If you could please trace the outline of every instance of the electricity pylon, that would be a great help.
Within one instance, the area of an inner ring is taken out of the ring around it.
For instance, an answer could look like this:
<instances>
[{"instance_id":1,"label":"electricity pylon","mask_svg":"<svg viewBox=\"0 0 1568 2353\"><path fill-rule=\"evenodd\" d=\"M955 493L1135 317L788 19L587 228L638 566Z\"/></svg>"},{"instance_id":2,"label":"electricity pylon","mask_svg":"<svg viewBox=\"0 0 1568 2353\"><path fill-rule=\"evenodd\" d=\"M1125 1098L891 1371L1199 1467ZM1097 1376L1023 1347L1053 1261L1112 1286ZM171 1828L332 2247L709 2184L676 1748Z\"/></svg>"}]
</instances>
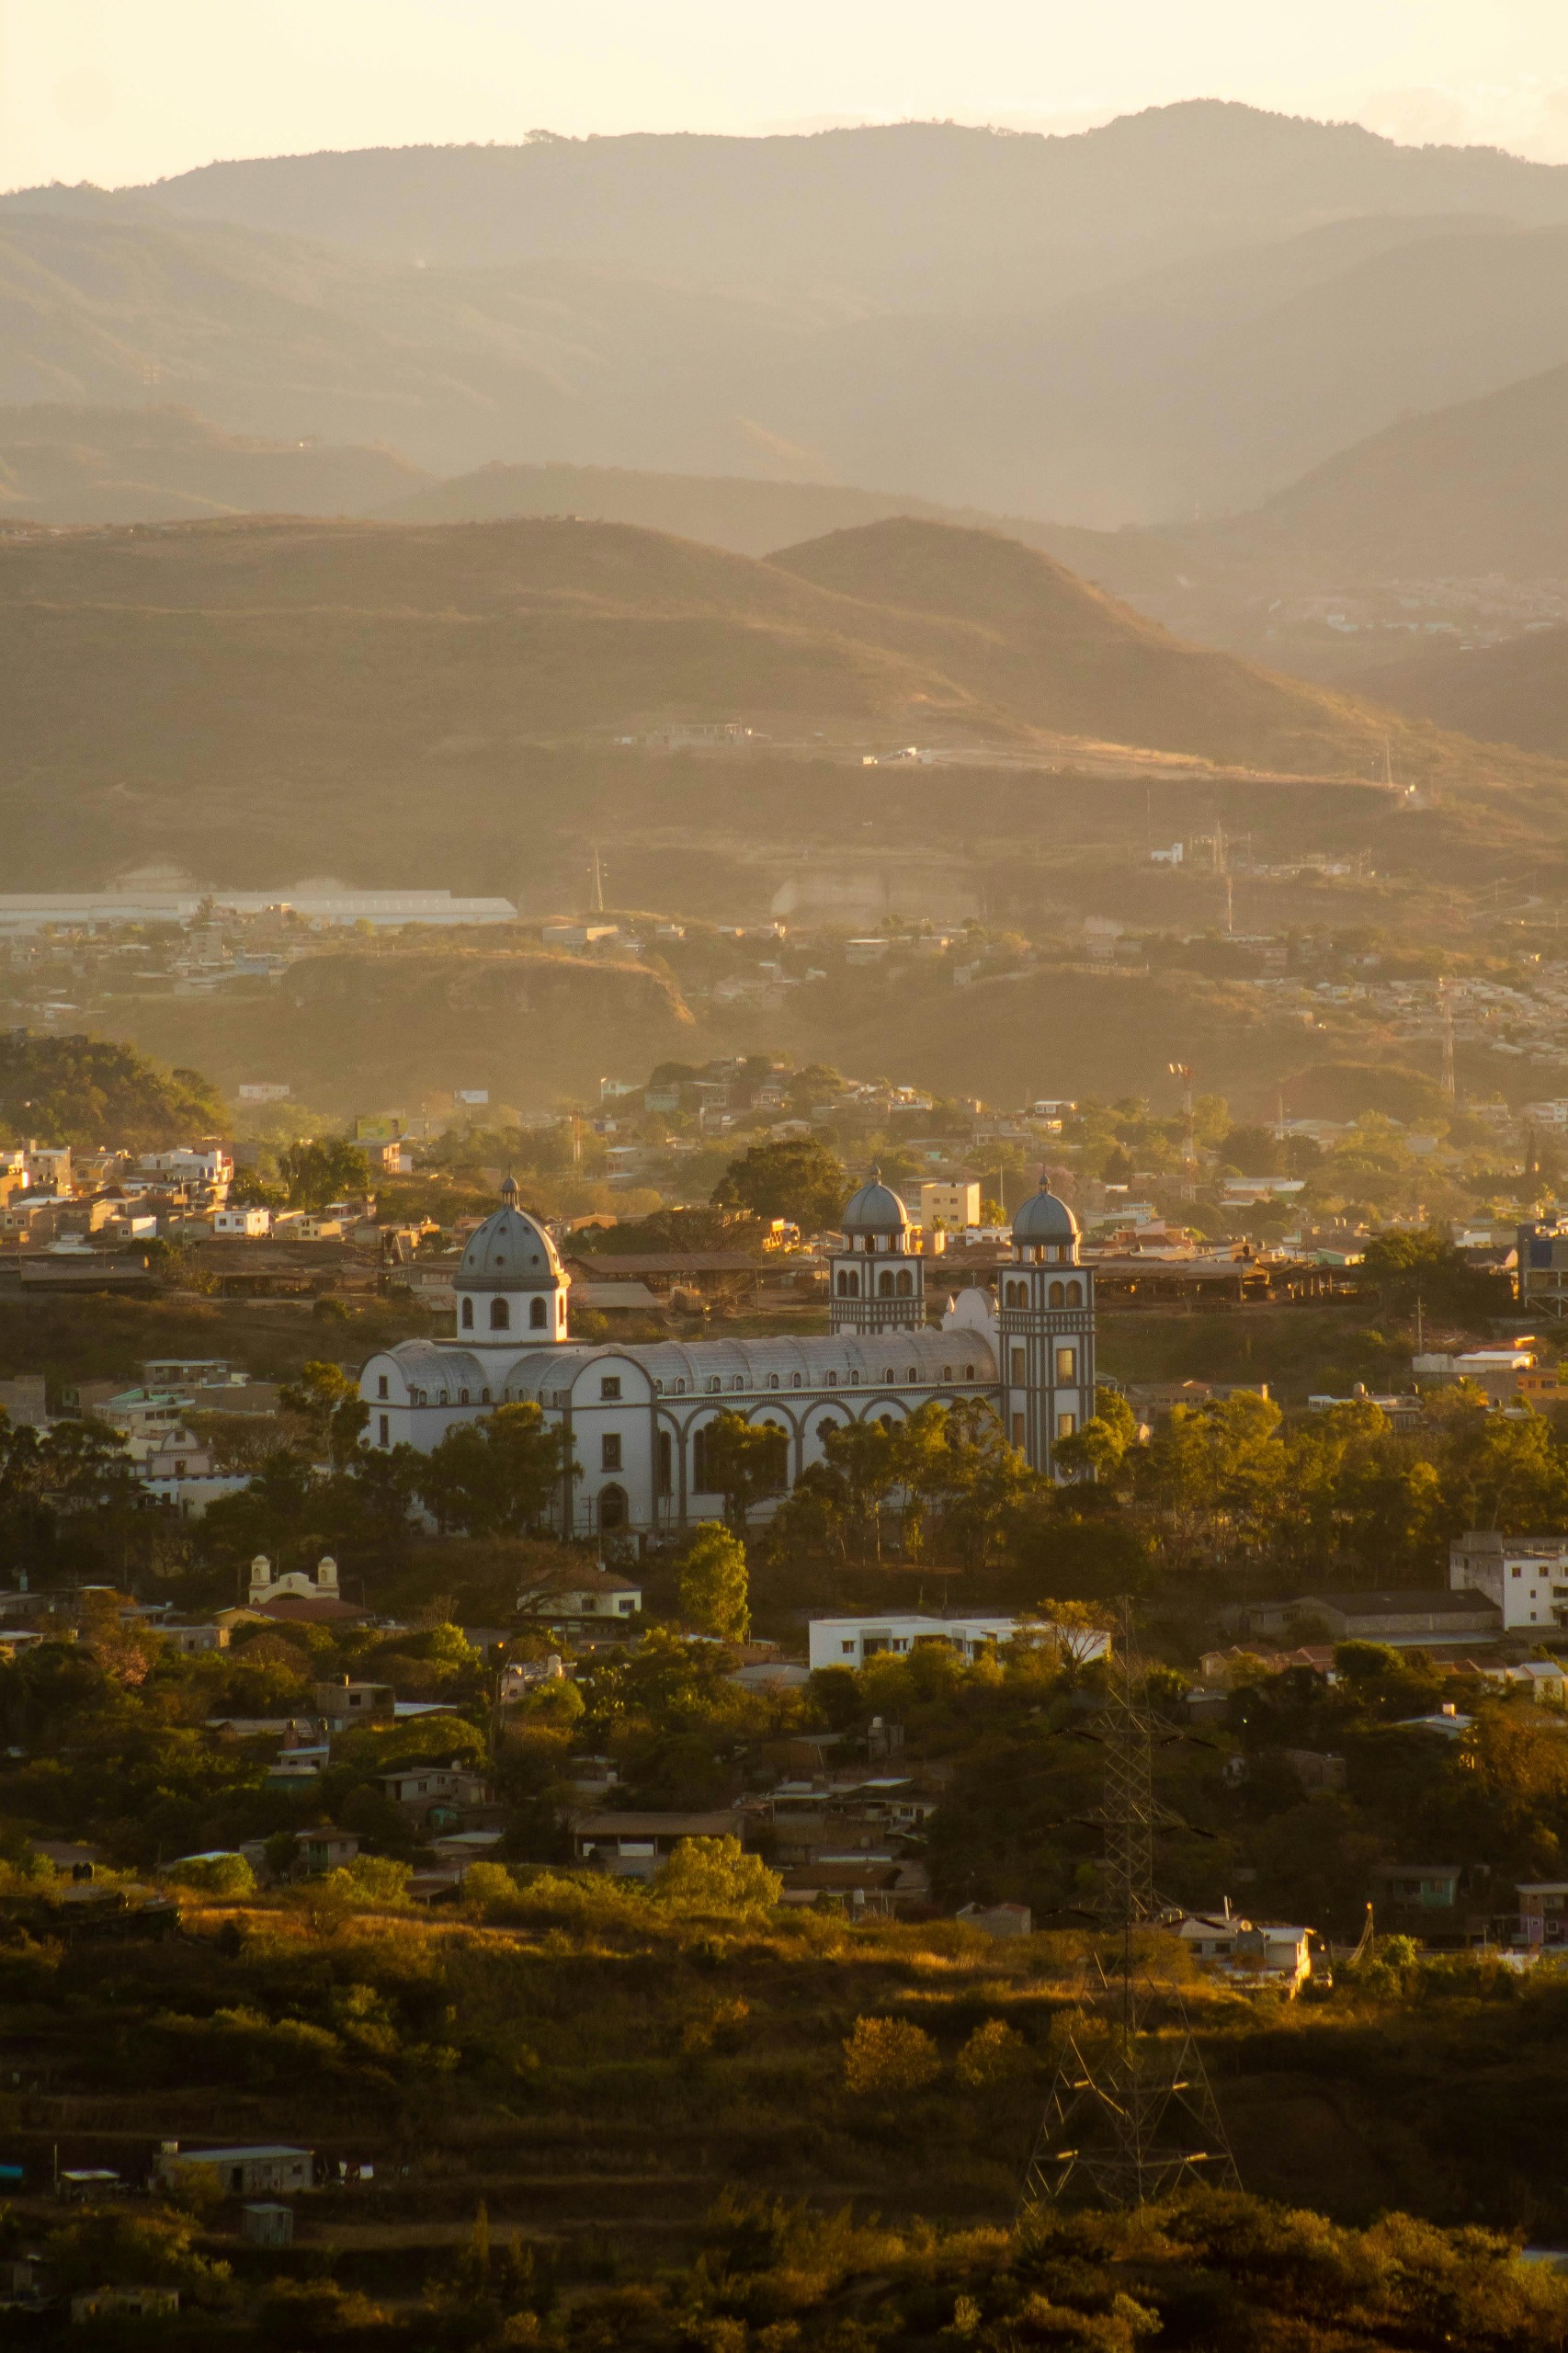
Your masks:
<instances>
[{"instance_id":1,"label":"electricity pylon","mask_svg":"<svg viewBox=\"0 0 1568 2353\"><path fill-rule=\"evenodd\" d=\"M1095 1817L1104 1828L1105 1848L1098 1920L1109 1949L1097 1961L1099 1984L1090 2002L1107 2031L1105 2047L1080 2033L1070 2036L1051 2092L1020 2194L1016 2222L1025 2235L1050 2207L1084 2204L1129 2209L1153 2202L1195 2183L1240 2188L1235 2163L1180 1995L1163 1990L1161 2006L1176 2009L1175 2032L1156 2036L1148 2029L1154 1991L1141 1972L1134 1947L1139 1934L1158 1921L1164 1911L1153 1883L1153 1845L1159 1829L1186 1826L1154 1797L1153 1779L1153 1717L1139 1695L1131 1650L1131 1604L1121 1606L1100 1732L1106 1760L1103 1797Z\"/></svg>"}]
</instances>

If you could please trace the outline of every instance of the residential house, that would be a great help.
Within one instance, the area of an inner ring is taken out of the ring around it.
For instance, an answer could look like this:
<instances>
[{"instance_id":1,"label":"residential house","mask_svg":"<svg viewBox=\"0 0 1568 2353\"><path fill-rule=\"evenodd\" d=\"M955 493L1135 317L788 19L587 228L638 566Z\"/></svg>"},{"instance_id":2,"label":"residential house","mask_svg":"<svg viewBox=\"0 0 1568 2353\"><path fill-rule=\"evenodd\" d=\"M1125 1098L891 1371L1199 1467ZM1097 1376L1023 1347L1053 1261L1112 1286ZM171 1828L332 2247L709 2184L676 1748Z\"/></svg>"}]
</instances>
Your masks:
<instances>
[{"instance_id":1,"label":"residential house","mask_svg":"<svg viewBox=\"0 0 1568 2353\"><path fill-rule=\"evenodd\" d=\"M1527 1949L1531 1952L1558 1951L1568 1946L1568 1881L1518 1883L1520 1932Z\"/></svg>"},{"instance_id":2,"label":"residential house","mask_svg":"<svg viewBox=\"0 0 1568 2353\"><path fill-rule=\"evenodd\" d=\"M1503 1630L1555 1626L1568 1621L1568 1535L1553 1532L1510 1536L1488 1529L1467 1531L1449 1544L1449 1586L1455 1591L1483 1595L1498 1610Z\"/></svg>"},{"instance_id":3,"label":"residential house","mask_svg":"<svg viewBox=\"0 0 1568 2353\"><path fill-rule=\"evenodd\" d=\"M596 1811L573 1816L571 1824L575 1858L617 1876L648 1879L683 1840L692 1837L715 1838L739 1836L742 1825L739 1814L729 1809L704 1813Z\"/></svg>"},{"instance_id":4,"label":"residential house","mask_svg":"<svg viewBox=\"0 0 1568 2353\"><path fill-rule=\"evenodd\" d=\"M881 1653L906 1654L926 1643L948 1647L962 1658L977 1658L988 1650L1014 1641L1018 1622L1013 1616L949 1620L923 1613L881 1611L852 1616L812 1618L809 1630L809 1664L813 1670L834 1665L860 1666L865 1659ZM1089 1637L1090 1654L1100 1655L1109 1647L1108 1636Z\"/></svg>"},{"instance_id":5,"label":"residential house","mask_svg":"<svg viewBox=\"0 0 1568 2353\"><path fill-rule=\"evenodd\" d=\"M988 1905L972 1903L961 1906L956 1916L960 1921L975 1927L994 1938L1005 1938L1029 1936L1032 1932L1032 1913L1028 1905L1012 1901Z\"/></svg>"},{"instance_id":6,"label":"residential house","mask_svg":"<svg viewBox=\"0 0 1568 2353\"><path fill-rule=\"evenodd\" d=\"M1465 1870L1460 1864L1413 1864L1385 1863L1373 1866L1370 1875L1371 1894L1378 1928L1411 1934L1427 1942L1460 1942L1467 1926L1460 1906Z\"/></svg>"},{"instance_id":7,"label":"residential house","mask_svg":"<svg viewBox=\"0 0 1568 2353\"><path fill-rule=\"evenodd\" d=\"M570 1581L518 1595L517 1606L519 1613L555 1625L581 1624L591 1630L608 1620L619 1620L632 1617L642 1609L642 1588L635 1580L602 1566L571 1571Z\"/></svg>"},{"instance_id":8,"label":"residential house","mask_svg":"<svg viewBox=\"0 0 1568 2353\"><path fill-rule=\"evenodd\" d=\"M316 1684L313 1695L316 1714L329 1732L339 1732L363 1722L378 1722L389 1725L394 1721L395 1693L391 1684L352 1680L346 1675L333 1681Z\"/></svg>"},{"instance_id":9,"label":"residential house","mask_svg":"<svg viewBox=\"0 0 1568 2353\"><path fill-rule=\"evenodd\" d=\"M386 1796L421 1827L443 1831L460 1828L464 1813L492 1803L494 1795L484 1779L471 1768L449 1758L405 1766L375 1777Z\"/></svg>"},{"instance_id":10,"label":"residential house","mask_svg":"<svg viewBox=\"0 0 1568 2353\"><path fill-rule=\"evenodd\" d=\"M329 1824L318 1824L296 1833L297 1871L304 1877L325 1872L347 1865L358 1856L361 1843L358 1834Z\"/></svg>"},{"instance_id":11,"label":"residential house","mask_svg":"<svg viewBox=\"0 0 1568 2353\"><path fill-rule=\"evenodd\" d=\"M167 2185L204 2177L226 2195L248 2197L259 2195L286 2196L310 2190L314 2181L314 2152L291 2144L244 2144L203 2150L185 2150L176 2142L164 2143L155 2164L155 2178Z\"/></svg>"}]
</instances>

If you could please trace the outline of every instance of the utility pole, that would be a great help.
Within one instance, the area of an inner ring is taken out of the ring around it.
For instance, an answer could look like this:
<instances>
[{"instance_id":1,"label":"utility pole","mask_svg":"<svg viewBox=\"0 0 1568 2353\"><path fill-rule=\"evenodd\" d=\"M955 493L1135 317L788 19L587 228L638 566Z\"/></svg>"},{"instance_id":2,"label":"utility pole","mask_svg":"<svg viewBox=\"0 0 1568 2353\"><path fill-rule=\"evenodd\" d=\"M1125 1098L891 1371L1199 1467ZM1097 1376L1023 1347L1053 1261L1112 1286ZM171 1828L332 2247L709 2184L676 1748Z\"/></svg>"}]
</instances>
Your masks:
<instances>
[{"instance_id":1,"label":"utility pole","mask_svg":"<svg viewBox=\"0 0 1568 2353\"><path fill-rule=\"evenodd\" d=\"M1141 2207L1198 2184L1239 2189L1239 2174L1177 1990L1161 1991L1160 2006L1176 2012L1176 2033L1152 2034L1146 2025L1156 1997L1140 1968L1134 1941L1163 1916L1153 1877L1153 1840L1160 1827L1185 1827L1154 1797L1152 1768L1155 1722L1141 1694L1131 1643L1131 1606L1121 1600L1105 1708L1097 1733L1106 1755L1103 1797L1096 1817L1105 1830L1105 1849L1098 1920L1108 1949L1098 1961L1099 1990L1091 1999L1108 2032L1108 2051L1087 2057L1079 2036L1070 2038L1051 2092L1019 2198L1016 2227L1027 2240L1052 2208L1083 2204L1125 2209Z\"/></svg>"},{"instance_id":2,"label":"utility pole","mask_svg":"<svg viewBox=\"0 0 1568 2353\"><path fill-rule=\"evenodd\" d=\"M597 843L593 846L593 854L591 870L591 912L602 914L605 910L603 867Z\"/></svg>"},{"instance_id":3,"label":"utility pole","mask_svg":"<svg viewBox=\"0 0 1568 2353\"><path fill-rule=\"evenodd\" d=\"M1445 1096L1451 1108L1456 1101L1456 1088L1453 1016L1447 978L1439 978L1438 986L1443 1023L1442 1055L1442 1086Z\"/></svg>"},{"instance_id":4,"label":"utility pole","mask_svg":"<svg viewBox=\"0 0 1568 2353\"><path fill-rule=\"evenodd\" d=\"M1174 1061L1167 1065L1170 1074L1176 1076L1181 1083L1185 1131L1185 1165L1189 1183L1196 1179L1197 1157L1195 1142L1192 1082L1193 1076L1192 1065Z\"/></svg>"}]
</instances>

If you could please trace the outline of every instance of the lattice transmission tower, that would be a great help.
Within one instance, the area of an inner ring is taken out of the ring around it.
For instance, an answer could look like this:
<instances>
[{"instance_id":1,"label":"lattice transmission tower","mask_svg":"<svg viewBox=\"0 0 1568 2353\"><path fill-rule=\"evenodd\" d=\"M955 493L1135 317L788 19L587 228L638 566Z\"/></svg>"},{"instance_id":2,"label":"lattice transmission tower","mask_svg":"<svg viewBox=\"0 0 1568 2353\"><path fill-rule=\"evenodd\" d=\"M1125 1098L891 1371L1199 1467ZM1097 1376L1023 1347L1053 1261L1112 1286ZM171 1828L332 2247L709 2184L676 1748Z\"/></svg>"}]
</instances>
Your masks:
<instances>
[{"instance_id":1,"label":"lattice transmission tower","mask_svg":"<svg viewBox=\"0 0 1568 2353\"><path fill-rule=\"evenodd\" d=\"M1096 1732L1105 1754L1104 1796L1094 1818L1104 1827L1105 1851L1097 1920L1108 1948L1096 1960L1097 1983L1085 2006L1101 2025L1102 2036L1071 2035L1051 2087L1020 2195L1016 2221L1023 2233L1052 2206L1088 2204L1127 2209L1151 2203L1196 2182L1239 2188L1237 2167L1179 1992L1152 1987L1138 1963L1136 1938L1173 1908L1161 1904L1153 1881L1153 1844L1159 1829L1187 1827L1153 1795L1153 1752L1158 1728L1139 1690L1131 1642L1131 1603L1121 1602L1105 1708ZM1151 2032L1150 2013L1155 2001L1172 2017L1166 2032Z\"/></svg>"}]
</instances>

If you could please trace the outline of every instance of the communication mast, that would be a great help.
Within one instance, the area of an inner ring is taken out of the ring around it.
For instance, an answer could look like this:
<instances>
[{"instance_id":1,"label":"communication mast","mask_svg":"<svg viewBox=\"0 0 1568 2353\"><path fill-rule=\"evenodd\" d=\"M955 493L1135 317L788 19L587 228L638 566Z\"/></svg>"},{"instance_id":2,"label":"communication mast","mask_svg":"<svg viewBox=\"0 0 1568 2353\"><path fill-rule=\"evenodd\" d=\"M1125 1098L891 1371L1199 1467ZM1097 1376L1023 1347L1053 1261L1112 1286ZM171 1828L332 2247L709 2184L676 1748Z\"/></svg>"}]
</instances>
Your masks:
<instances>
[{"instance_id":1,"label":"communication mast","mask_svg":"<svg viewBox=\"0 0 1568 2353\"><path fill-rule=\"evenodd\" d=\"M1072 2034L1056 2074L1019 2198L1016 2226L1027 2236L1051 2208L1085 2204L1131 2210L1195 2184L1240 2188L1238 2170L1179 1994L1153 1988L1140 1968L1135 1939L1167 1913L1153 1888L1153 1844L1159 1829L1186 1826L1153 1794L1154 1718L1140 1696L1131 1648L1131 1604L1121 1602L1107 1700L1098 1732L1106 1759L1103 1798L1095 1818L1105 1829L1105 1850L1098 1920L1110 1949L1098 1960L1099 1987L1090 2002L1106 2037ZM1167 2014L1174 2008L1174 2032L1153 2035L1148 2022L1156 2001Z\"/></svg>"}]
</instances>

